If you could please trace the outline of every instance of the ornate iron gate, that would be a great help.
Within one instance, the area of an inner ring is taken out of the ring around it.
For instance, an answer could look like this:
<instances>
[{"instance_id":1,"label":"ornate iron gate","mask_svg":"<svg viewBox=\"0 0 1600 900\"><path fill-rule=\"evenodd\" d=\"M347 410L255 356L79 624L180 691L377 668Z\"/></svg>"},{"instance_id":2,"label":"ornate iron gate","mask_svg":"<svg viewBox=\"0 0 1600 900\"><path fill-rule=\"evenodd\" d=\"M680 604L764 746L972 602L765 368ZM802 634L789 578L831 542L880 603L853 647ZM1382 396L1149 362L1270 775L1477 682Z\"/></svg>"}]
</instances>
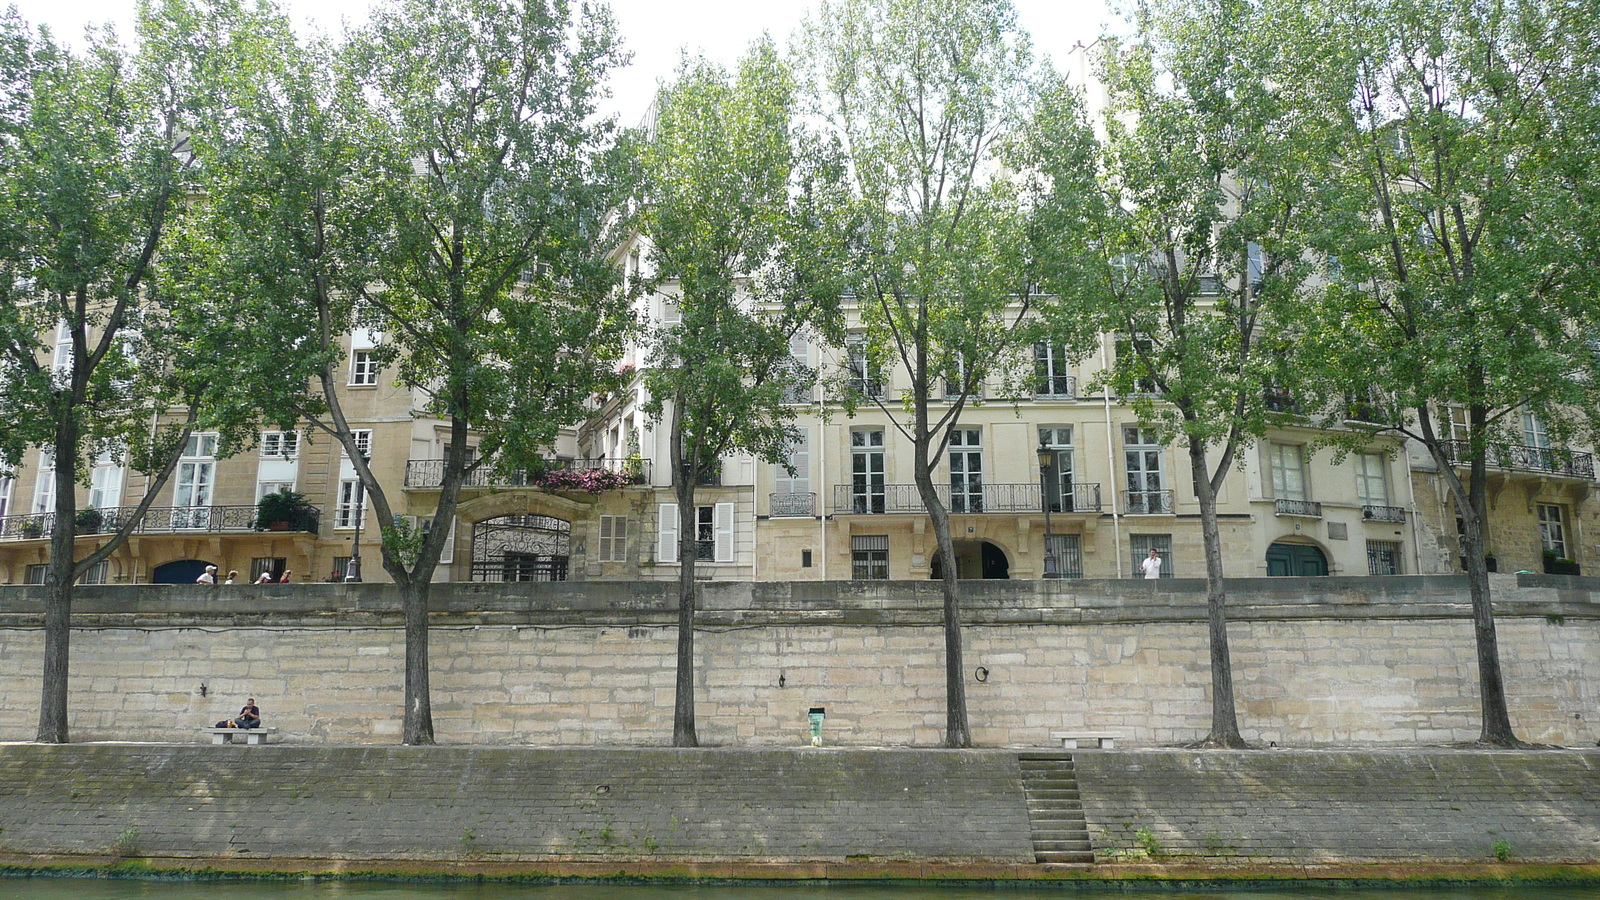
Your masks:
<instances>
[{"instance_id":1,"label":"ornate iron gate","mask_svg":"<svg viewBox=\"0 0 1600 900\"><path fill-rule=\"evenodd\" d=\"M547 516L529 515L508 515L480 521L473 526L471 580L486 582L537 581L546 582L567 580L570 554L571 523L567 521Z\"/></svg>"}]
</instances>

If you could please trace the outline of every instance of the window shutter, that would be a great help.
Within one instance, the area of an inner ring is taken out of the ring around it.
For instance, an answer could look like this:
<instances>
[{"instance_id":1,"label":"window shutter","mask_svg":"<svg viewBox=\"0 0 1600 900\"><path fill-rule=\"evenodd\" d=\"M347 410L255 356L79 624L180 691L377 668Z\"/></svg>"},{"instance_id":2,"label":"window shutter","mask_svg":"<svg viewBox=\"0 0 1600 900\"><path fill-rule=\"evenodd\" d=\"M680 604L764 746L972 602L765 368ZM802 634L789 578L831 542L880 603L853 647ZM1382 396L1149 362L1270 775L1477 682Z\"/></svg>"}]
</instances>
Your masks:
<instances>
[{"instance_id":1,"label":"window shutter","mask_svg":"<svg viewBox=\"0 0 1600 900\"><path fill-rule=\"evenodd\" d=\"M664 503L659 505L657 561L663 563L673 563L678 561L678 503Z\"/></svg>"},{"instance_id":2,"label":"window shutter","mask_svg":"<svg viewBox=\"0 0 1600 900\"><path fill-rule=\"evenodd\" d=\"M733 545L734 511L732 503L719 503L715 505L714 520L715 537L714 550L714 562L733 562L734 558Z\"/></svg>"}]
</instances>

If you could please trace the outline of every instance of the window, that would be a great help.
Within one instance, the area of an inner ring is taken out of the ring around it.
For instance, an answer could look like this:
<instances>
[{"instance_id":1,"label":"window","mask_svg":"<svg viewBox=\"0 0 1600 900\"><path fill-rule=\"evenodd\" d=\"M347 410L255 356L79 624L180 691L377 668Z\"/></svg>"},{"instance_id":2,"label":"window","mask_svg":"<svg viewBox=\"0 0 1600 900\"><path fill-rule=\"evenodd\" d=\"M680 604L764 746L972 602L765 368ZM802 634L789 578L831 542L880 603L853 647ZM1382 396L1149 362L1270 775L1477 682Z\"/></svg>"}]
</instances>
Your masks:
<instances>
[{"instance_id":1,"label":"window","mask_svg":"<svg viewBox=\"0 0 1600 900\"><path fill-rule=\"evenodd\" d=\"M1127 510L1130 515L1166 514L1172 513L1171 493L1165 490L1162 466L1162 448L1154 431L1133 426L1125 426L1123 430L1124 450L1127 485Z\"/></svg>"},{"instance_id":2,"label":"window","mask_svg":"<svg viewBox=\"0 0 1600 900\"><path fill-rule=\"evenodd\" d=\"M1042 473L1045 495L1044 500L1052 512L1070 512L1075 510L1075 495L1073 487L1074 467L1071 425L1039 428L1039 442L1051 451L1052 459L1048 472Z\"/></svg>"},{"instance_id":3,"label":"window","mask_svg":"<svg viewBox=\"0 0 1600 900\"><path fill-rule=\"evenodd\" d=\"M173 525L179 528L204 529L209 527L216 465L217 433L191 433L177 470L174 500Z\"/></svg>"},{"instance_id":4,"label":"window","mask_svg":"<svg viewBox=\"0 0 1600 900\"><path fill-rule=\"evenodd\" d=\"M340 480L335 515L335 527L341 529L354 529L359 518L365 526L367 514L364 491L360 487L360 481L356 477Z\"/></svg>"},{"instance_id":5,"label":"window","mask_svg":"<svg viewBox=\"0 0 1600 900\"><path fill-rule=\"evenodd\" d=\"M378 365L371 350L353 350L351 355L350 376L349 385L354 386L376 386L378 382Z\"/></svg>"},{"instance_id":6,"label":"window","mask_svg":"<svg viewBox=\"0 0 1600 900\"><path fill-rule=\"evenodd\" d=\"M52 361L52 373L59 379L63 380L69 377L74 363L73 354L73 338L68 322L63 318L58 323L54 353Z\"/></svg>"},{"instance_id":7,"label":"window","mask_svg":"<svg viewBox=\"0 0 1600 900\"><path fill-rule=\"evenodd\" d=\"M107 450L98 456L91 477L91 482L87 506L99 509L113 509L119 506L123 479L123 468L118 461L119 451Z\"/></svg>"},{"instance_id":8,"label":"window","mask_svg":"<svg viewBox=\"0 0 1600 900\"><path fill-rule=\"evenodd\" d=\"M959 428L952 431L948 450L950 470L950 512L955 513L980 513L984 511L983 472L983 453L980 428Z\"/></svg>"},{"instance_id":9,"label":"window","mask_svg":"<svg viewBox=\"0 0 1600 900\"><path fill-rule=\"evenodd\" d=\"M1063 347L1041 342L1035 345L1035 381L1034 392L1037 397L1059 398L1072 399L1075 395L1075 380L1070 373L1070 361Z\"/></svg>"},{"instance_id":10,"label":"window","mask_svg":"<svg viewBox=\"0 0 1600 900\"><path fill-rule=\"evenodd\" d=\"M878 367L871 359L865 341L857 340L852 342L847 346L849 373L848 390L867 398L882 398L884 394L884 386L881 372Z\"/></svg>"},{"instance_id":11,"label":"window","mask_svg":"<svg viewBox=\"0 0 1600 900\"><path fill-rule=\"evenodd\" d=\"M1147 558L1150 550L1155 549L1162 561L1160 579L1175 578L1176 567L1171 548L1171 534L1160 534L1138 535L1130 535L1130 546L1132 566L1131 572L1136 576L1141 576L1140 564Z\"/></svg>"},{"instance_id":12,"label":"window","mask_svg":"<svg viewBox=\"0 0 1600 900\"><path fill-rule=\"evenodd\" d=\"M351 429L352 438L358 452L364 459L370 459L372 454L372 429ZM468 455L468 461L472 459L475 451L469 448ZM344 458L349 458L347 453Z\"/></svg>"},{"instance_id":13,"label":"window","mask_svg":"<svg viewBox=\"0 0 1600 900\"><path fill-rule=\"evenodd\" d=\"M257 503L267 495L284 491L293 491L295 488L295 482L291 481L259 481L256 498Z\"/></svg>"},{"instance_id":14,"label":"window","mask_svg":"<svg viewBox=\"0 0 1600 900\"><path fill-rule=\"evenodd\" d=\"M1542 550L1544 555L1562 559L1569 558L1568 547L1565 535L1563 508L1557 505L1539 504L1537 510Z\"/></svg>"},{"instance_id":15,"label":"window","mask_svg":"<svg viewBox=\"0 0 1600 900\"><path fill-rule=\"evenodd\" d=\"M1262 246L1255 242L1247 242L1248 285L1253 288L1259 286L1264 276L1264 255Z\"/></svg>"},{"instance_id":16,"label":"window","mask_svg":"<svg viewBox=\"0 0 1600 900\"><path fill-rule=\"evenodd\" d=\"M1155 351L1154 341L1145 335L1135 337L1119 337L1116 342L1116 358L1134 374L1131 394L1149 396L1161 393L1162 384L1153 368Z\"/></svg>"},{"instance_id":17,"label":"window","mask_svg":"<svg viewBox=\"0 0 1600 900\"><path fill-rule=\"evenodd\" d=\"M960 399L967 386L967 380L970 376L966 360L958 356L953 362L952 366L947 370L944 377L945 389L945 399L953 401ZM981 380L972 383L968 396L975 398L983 398L983 385Z\"/></svg>"},{"instance_id":18,"label":"window","mask_svg":"<svg viewBox=\"0 0 1600 900\"><path fill-rule=\"evenodd\" d=\"M1273 495L1276 499L1295 500L1307 500L1303 465L1302 448L1298 445L1271 443L1269 447L1269 458L1272 482Z\"/></svg>"},{"instance_id":19,"label":"window","mask_svg":"<svg viewBox=\"0 0 1600 900\"><path fill-rule=\"evenodd\" d=\"M55 505L55 472L53 447L45 447L40 450L39 467L35 485L32 511L36 514L53 513Z\"/></svg>"},{"instance_id":20,"label":"window","mask_svg":"<svg viewBox=\"0 0 1600 900\"><path fill-rule=\"evenodd\" d=\"M49 564L30 564L26 566L24 577L24 583L28 585L44 585L48 574Z\"/></svg>"},{"instance_id":21,"label":"window","mask_svg":"<svg viewBox=\"0 0 1600 900\"><path fill-rule=\"evenodd\" d=\"M1382 541L1367 541L1366 546L1370 575L1401 575L1401 546L1400 542Z\"/></svg>"},{"instance_id":22,"label":"window","mask_svg":"<svg viewBox=\"0 0 1600 900\"><path fill-rule=\"evenodd\" d=\"M856 429L851 431L852 511L858 514L868 513L880 514L885 512L886 504L884 433L883 429Z\"/></svg>"},{"instance_id":23,"label":"window","mask_svg":"<svg viewBox=\"0 0 1600 900\"><path fill-rule=\"evenodd\" d=\"M798 426L796 440L789 446L787 464L793 469L793 474L783 465L774 465L774 493L779 496L778 504L784 508L772 510L771 515L795 514L813 515L811 511L801 512L793 505L799 503L802 495L809 495L811 491L810 474L810 426Z\"/></svg>"},{"instance_id":24,"label":"window","mask_svg":"<svg viewBox=\"0 0 1600 900\"><path fill-rule=\"evenodd\" d=\"M260 445L260 456L265 459L295 459L298 452L298 431L268 431L262 433Z\"/></svg>"},{"instance_id":25,"label":"window","mask_svg":"<svg viewBox=\"0 0 1600 900\"><path fill-rule=\"evenodd\" d=\"M813 398L807 364L809 349L809 342L803 334L796 334L791 336L789 344L789 358L786 369L783 374L787 381L783 390L782 402L796 404L810 403Z\"/></svg>"},{"instance_id":26,"label":"window","mask_svg":"<svg viewBox=\"0 0 1600 900\"><path fill-rule=\"evenodd\" d=\"M718 503L713 506L697 507L695 520L696 559L719 563L733 563L734 512L732 503ZM678 561L678 503L665 503L658 506L658 532L657 561L663 563L672 563Z\"/></svg>"},{"instance_id":27,"label":"window","mask_svg":"<svg viewBox=\"0 0 1600 900\"><path fill-rule=\"evenodd\" d=\"M1385 473L1387 460L1383 454L1362 453L1355 456L1357 493L1360 503L1367 506L1389 506L1389 501Z\"/></svg>"},{"instance_id":28,"label":"window","mask_svg":"<svg viewBox=\"0 0 1600 900\"><path fill-rule=\"evenodd\" d=\"M260 557L252 559L250 578L252 582L258 579L263 572L271 573L273 580L276 581L281 578L282 574L286 568L286 557ZM348 563L348 557L345 557L346 563Z\"/></svg>"},{"instance_id":29,"label":"window","mask_svg":"<svg viewBox=\"0 0 1600 900\"><path fill-rule=\"evenodd\" d=\"M677 298L662 296L661 300L662 322L667 325L675 325L681 323L682 319L681 309Z\"/></svg>"},{"instance_id":30,"label":"window","mask_svg":"<svg viewBox=\"0 0 1600 900\"><path fill-rule=\"evenodd\" d=\"M11 497L14 485L14 477L9 472L0 476L0 517L4 517L9 513L11 501Z\"/></svg>"},{"instance_id":31,"label":"window","mask_svg":"<svg viewBox=\"0 0 1600 900\"><path fill-rule=\"evenodd\" d=\"M108 583L109 567L109 560L102 560L86 570L80 578L78 583L84 585L102 585Z\"/></svg>"},{"instance_id":32,"label":"window","mask_svg":"<svg viewBox=\"0 0 1600 900\"><path fill-rule=\"evenodd\" d=\"M1063 578L1083 578L1083 564L1080 534L1056 534L1048 536L1047 551L1048 556L1046 577Z\"/></svg>"},{"instance_id":33,"label":"window","mask_svg":"<svg viewBox=\"0 0 1600 900\"><path fill-rule=\"evenodd\" d=\"M625 562L627 558L626 553L628 525L628 520L626 516L602 515L600 519L599 548L599 557L601 562Z\"/></svg>"},{"instance_id":34,"label":"window","mask_svg":"<svg viewBox=\"0 0 1600 900\"><path fill-rule=\"evenodd\" d=\"M1522 415L1522 425L1525 444L1529 448L1527 452L1529 465L1534 468L1548 470L1552 468L1552 455L1548 452L1551 446L1544 424L1536 414L1525 411Z\"/></svg>"},{"instance_id":35,"label":"window","mask_svg":"<svg viewBox=\"0 0 1600 900\"><path fill-rule=\"evenodd\" d=\"M889 540L888 535L855 535L851 537L852 560L852 578L856 580L888 580L888 562Z\"/></svg>"},{"instance_id":36,"label":"window","mask_svg":"<svg viewBox=\"0 0 1600 900\"><path fill-rule=\"evenodd\" d=\"M335 583L344 581L348 573L349 565L351 560L351 556L336 556L333 560L332 570L330 574L330 581Z\"/></svg>"}]
</instances>

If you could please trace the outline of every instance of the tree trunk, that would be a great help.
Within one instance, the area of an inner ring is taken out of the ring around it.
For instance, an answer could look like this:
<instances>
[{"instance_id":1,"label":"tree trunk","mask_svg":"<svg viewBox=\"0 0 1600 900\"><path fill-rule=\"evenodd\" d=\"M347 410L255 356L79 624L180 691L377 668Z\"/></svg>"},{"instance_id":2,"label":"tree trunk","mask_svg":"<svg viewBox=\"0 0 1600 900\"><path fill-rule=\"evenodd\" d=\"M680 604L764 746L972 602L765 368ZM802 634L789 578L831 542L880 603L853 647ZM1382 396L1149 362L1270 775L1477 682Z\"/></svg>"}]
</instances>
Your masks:
<instances>
[{"instance_id":1,"label":"tree trunk","mask_svg":"<svg viewBox=\"0 0 1600 900\"><path fill-rule=\"evenodd\" d=\"M1483 452L1472 459L1468 490L1468 509L1463 511L1465 530L1463 549L1473 620L1482 713L1482 729L1479 741L1483 745L1511 748L1525 745L1515 735L1510 720L1498 650L1498 643L1485 555L1486 463Z\"/></svg>"},{"instance_id":2,"label":"tree trunk","mask_svg":"<svg viewBox=\"0 0 1600 900\"><path fill-rule=\"evenodd\" d=\"M944 748L965 749L972 746L964 682L963 637L957 566L947 510L935 492L930 469L925 463L925 448L918 448L915 481L934 529L941 567L941 584L943 599L947 720Z\"/></svg>"},{"instance_id":3,"label":"tree trunk","mask_svg":"<svg viewBox=\"0 0 1600 900\"><path fill-rule=\"evenodd\" d=\"M1211 484L1205 446L1199 438L1189 438L1188 447L1194 485L1199 503L1206 571L1209 651L1210 658L1212 719L1209 734L1195 746L1211 748L1245 748L1249 746L1241 736L1237 722L1226 614L1227 595L1223 574L1223 562L1216 496Z\"/></svg>"},{"instance_id":4,"label":"tree trunk","mask_svg":"<svg viewBox=\"0 0 1600 900\"><path fill-rule=\"evenodd\" d=\"M37 740L42 743L68 743L68 701L71 617L75 561L75 493L77 478L77 455L79 435L77 424L70 410L57 422L54 459L55 505L44 613L45 650Z\"/></svg>"},{"instance_id":5,"label":"tree trunk","mask_svg":"<svg viewBox=\"0 0 1600 900\"><path fill-rule=\"evenodd\" d=\"M694 478L683 476L683 470L680 466L675 473L679 535L678 624L673 739L673 747L698 747L695 706L695 614L697 591L695 576L697 546Z\"/></svg>"},{"instance_id":6,"label":"tree trunk","mask_svg":"<svg viewBox=\"0 0 1600 900\"><path fill-rule=\"evenodd\" d=\"M429 580L412 579L401 585L405 622L405 669L403 731L403 743L409 745L430 745L436 743L431 712L431 697L429 681Z\"/></svg>"}]
</instances>

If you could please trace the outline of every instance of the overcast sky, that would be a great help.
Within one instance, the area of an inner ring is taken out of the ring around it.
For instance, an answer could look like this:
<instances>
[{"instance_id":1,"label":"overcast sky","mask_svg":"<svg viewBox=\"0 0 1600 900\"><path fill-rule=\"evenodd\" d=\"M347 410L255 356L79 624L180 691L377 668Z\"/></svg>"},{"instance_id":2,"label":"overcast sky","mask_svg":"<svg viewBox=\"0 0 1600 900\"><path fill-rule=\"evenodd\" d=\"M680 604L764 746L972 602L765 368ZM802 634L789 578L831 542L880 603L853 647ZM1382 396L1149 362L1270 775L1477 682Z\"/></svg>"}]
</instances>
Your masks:
<instances>
[{"instance_id":1,"label":"overcast sky","mask_svg":"<svg viewBox=\"0 0 1600 900\"><path fill-rule=\"evenodd\" d=\"M670 75L681 49L701 50L713 59L731 64L764 29L784 47L811 2L803 0L610 0L626 48L633 53L632 65L612 76L610 109L618 113L625 124L632 124L644 114L658 81ZM1013 0L1024 27L1032 34L1039 53L1061 60L1077 42L1090 43L1111 18L1104 0ZM120 35L130 35L135 0L11 0L29 23L49 25L58 39L76 42L87 23L116 21ZM297 25L334 33L364 20L372 0L280 0Z\"/></svg>"}]
</instances>

